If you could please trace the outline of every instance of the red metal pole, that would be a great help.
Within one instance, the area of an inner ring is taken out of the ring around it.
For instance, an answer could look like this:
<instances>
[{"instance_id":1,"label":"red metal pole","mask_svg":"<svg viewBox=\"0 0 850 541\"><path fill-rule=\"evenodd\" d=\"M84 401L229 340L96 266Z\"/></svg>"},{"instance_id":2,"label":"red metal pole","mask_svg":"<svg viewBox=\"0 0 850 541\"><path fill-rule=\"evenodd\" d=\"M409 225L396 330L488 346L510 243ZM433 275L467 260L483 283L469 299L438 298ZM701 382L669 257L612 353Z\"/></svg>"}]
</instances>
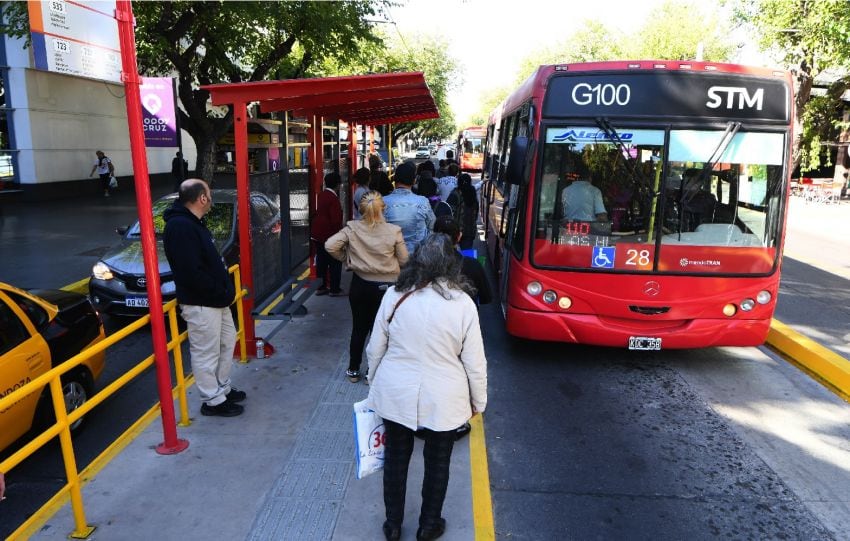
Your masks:
<instances>
[{"instance_id":1,"label":"red metal pole","mask_svg":"<svg viewBox=\"0 0 850 541\"><path fill-rule=\"evenodd\" d=\"M349 172L349 178L350 194L352 197L349 198L352 208L358 203L353 200L353 195L356 188L353 181L355 173L357 169L357 152L355 140L355 134L356 124L349 123L348 128L348 140Z\"/></svg>"},{"instance_id":2,"label":"red metal pole","mask_svg":"<svg viewBox=\"0 0 850 541\"><path fill-rule=\"evenodd\" d=\"M115 15L118 22L122 61L122 79L125 85L127 116L141 236L141 243L150 310L153 346L164 436L164 442L155 447L159 454L175 454L187 449L189 441L177 437L176 422L173 402L169 360L166 341L166 336L157 253L143 126L140 92L140 79L137 68L134 29L134 19L130 0L118 0Z\"/></svg>"},{"instance_id":3,"label":"red metal pole","mask_svg":"<svg viewBox=\"0 0 850 541\"><path fill-rule=\"evenodd\" d=\"M250 346L255 342L255 329L254 320L252 315L255 296L253 285L253 278L252 247L249 199L250 195L248 156L247 121L247 108L245 102L234 102L234 137L236 160L237 211L241 275L243 287L247 288L248 293L243 302L243 310L245 329L245 338L248 345L249 356L256 357L256 348Z\"/></svg>"},{"instance_id":4,"label":"red metal pole","mask_svg":"<svg viewBox=\"0 0 850 541\"><path fill-rule=\"evenodd\" d=\"M316 123L321 119L312 113L309 119L311 119L310 126L307 131L307 138L310 143L309 160L309 197L308 201L309 213L311 223L316 212L318 195L322 189L322 181L320 172L323 168L321 162L321 154L318 154L319 158L317 160L317 139L321 141L322 127ZM309 275L311 279L317 278L315 261L316 255L316 249L314 243L310 241Z\"/></svg>"}]
</instances>

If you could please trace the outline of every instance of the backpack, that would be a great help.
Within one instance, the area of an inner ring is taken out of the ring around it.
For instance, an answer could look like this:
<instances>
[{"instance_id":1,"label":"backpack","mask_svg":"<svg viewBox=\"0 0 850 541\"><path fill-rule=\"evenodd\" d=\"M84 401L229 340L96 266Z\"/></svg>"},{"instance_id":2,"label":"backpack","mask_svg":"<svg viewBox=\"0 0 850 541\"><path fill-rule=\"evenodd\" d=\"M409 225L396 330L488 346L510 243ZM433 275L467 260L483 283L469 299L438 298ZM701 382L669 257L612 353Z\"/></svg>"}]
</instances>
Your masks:
<instances>
[{"instance_id":1,"label":"backpack","mask_svg":"<svg viewBox=\"0 0 850 541\"><path fill-rule=\"evenodd\" d=\"M462 193L459 188L455 188L449 195L446 202L451 209L451 213L454 220L461 228L463 224L464 204Z\"/></svg>"},{"instance_id":2,"label":"backpack","mask_svg":"<svg viewBox=\"0 0 850 541\"><path fill-rule=\"evenodd\" d=\"M450 205L442 201L438 200L436 201L432 201L431 204L435 217L439 218L440 216L449 215L453 215L453 211Z\"/></svg>"}]
</instances>

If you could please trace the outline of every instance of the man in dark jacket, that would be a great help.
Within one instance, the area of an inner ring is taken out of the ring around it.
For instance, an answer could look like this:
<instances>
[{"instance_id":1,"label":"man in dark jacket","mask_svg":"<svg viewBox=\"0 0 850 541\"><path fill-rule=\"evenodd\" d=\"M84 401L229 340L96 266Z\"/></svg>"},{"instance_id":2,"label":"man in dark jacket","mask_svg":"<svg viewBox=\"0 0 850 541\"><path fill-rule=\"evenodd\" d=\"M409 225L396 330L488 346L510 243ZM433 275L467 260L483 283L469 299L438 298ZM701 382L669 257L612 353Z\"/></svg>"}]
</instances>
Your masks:
<instances>
[{"instance_id":1,"label":"man in dark jacket","mask_svg":"<svg viewBox=\"0 0 850 541\"><path fill-rule=\"evenodd\" d=\"M316 295L344 296L344 293L340 287L342 262L329 255L324 246L325 242L343 227L343 215L340 201L336 192L341 180L339 174L332 172L326 175L324 179L324 188L317 198L317 208L311 219L311 239L314 243L316 254L316 268L317 276L322 279L322 286L317 290Z\"/></svg>"},{"instance_id":2,"label":"man in dark jacket","mask_svg":"<svg viewBox=\"0 0 850 541\"><path fill-rule=\"evenodd\" d=\"M178 192L180 184L185 180L188 179L189 171L188 161L183 158L182 152L178 151L174 159L172 160L171 173L174 180L174 192Z\"/></svg>"},{"instance_id":3,"label":"man in dark jacket","mask_svg":"<svg viewBox=\"0 0 850 541\"><path fill-rule=\"evenodd\" d=\"M202 179L188 179L180 185L178 198L172 207L165 212L164 249L172 271L176 288L176 297L181 309L181 315L187 323L192 368L202 403L201 411L202 415L235 416L243 413L243 406L237 404L246 398L246 393L231 386L230 376L236 333L232 315L229 307L235 297L234 284L206 226L202 220L212 207L211 190Z\"/></svg>"}]
</instances>

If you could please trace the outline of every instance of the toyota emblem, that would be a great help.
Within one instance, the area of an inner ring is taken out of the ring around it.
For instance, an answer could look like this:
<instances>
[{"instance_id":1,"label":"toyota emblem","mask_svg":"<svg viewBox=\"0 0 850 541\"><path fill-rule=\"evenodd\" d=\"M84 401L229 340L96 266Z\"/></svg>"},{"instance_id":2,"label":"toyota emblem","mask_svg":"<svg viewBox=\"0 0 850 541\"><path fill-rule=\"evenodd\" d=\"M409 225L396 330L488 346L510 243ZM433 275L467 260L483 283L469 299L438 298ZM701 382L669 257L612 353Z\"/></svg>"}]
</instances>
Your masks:
<instances>
[{"instance_id":1,"label":"toyota emblem","mask_svg":"<svg viewBox=\"0 0 850 541\"><path fill-rule=\"evenodd\" d=\"M136 282L138 286L138 287L142 288L146 287L146 281L145 277L139 277Z\"/></svg>"},{"instance_id":2,"label":"toyota emblem","mask_svg":"<svg viewBox=\"0 0 850 541\"><path fill-rule=\"evenodd\" d=\"M660 292L661 287L659 283L655 281L649 281L645 283L643 290L644 294L651 297L657 296Z\"/></svg>"}]
</instances>

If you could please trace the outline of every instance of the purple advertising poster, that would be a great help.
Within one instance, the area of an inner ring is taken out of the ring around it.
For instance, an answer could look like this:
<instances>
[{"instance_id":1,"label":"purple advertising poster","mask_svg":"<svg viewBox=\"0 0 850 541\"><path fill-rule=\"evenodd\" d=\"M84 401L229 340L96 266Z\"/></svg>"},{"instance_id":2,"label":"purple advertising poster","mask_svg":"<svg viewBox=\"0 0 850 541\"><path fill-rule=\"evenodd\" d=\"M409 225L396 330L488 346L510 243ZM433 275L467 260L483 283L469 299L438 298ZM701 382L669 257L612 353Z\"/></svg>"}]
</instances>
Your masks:
<instances>
[{"instance_id":1,"label":"purple advertising poster","mask_svg":"<svg viewBox=\"0 0 850 541\"><path fill-rule=\"evenodd\" d=\"M143 77L140 89L143 117L143 125L147 147L177 147L176 123L174 98L172 86L172 79L167 77L155 78Z\"/></svg>"}]
</instances>

